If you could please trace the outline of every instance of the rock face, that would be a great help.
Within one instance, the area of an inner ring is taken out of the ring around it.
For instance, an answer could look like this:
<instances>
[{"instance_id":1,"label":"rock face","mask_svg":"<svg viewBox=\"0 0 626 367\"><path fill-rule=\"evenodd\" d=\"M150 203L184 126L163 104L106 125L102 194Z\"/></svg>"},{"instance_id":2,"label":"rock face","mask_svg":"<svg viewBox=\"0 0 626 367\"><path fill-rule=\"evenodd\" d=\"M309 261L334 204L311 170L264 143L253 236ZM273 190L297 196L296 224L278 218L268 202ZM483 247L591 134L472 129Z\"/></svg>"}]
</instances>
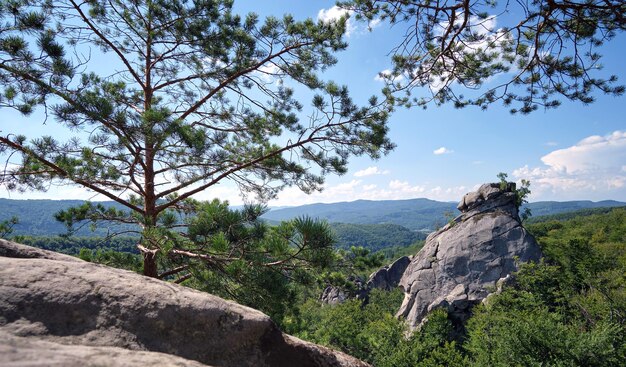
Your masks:
<instances>
[{"instance_id":1,"label":"rock face","mask_svg":"<svg viewBox=\"0 0 626 367\"><path fill-rule=\"evenodd\" d=\"M320 297L320 302L331 305L341 304L351 297L341 288L336 286L327 286L323 291Z\"/></svg>"},{"instance_id":2,"label":"rock face","mask_svg":"<svg viewBox=\"0 0 626 367\"><path fill-rule=\"evenodd\" d=\"M145 356L147 361L160 358L159 353L169 354L168 358L155 365L274 366L366 366L368 365L342 353L306 342L282 333L270 319L263 313L211 295L173 284L149 278L130 272L81 261L77 259L0 240L0 341L0 365L55 365L77 365L134 366L125 356ZM40 352L41 358L33 359Z\"/></svg>"},{"instance_id":3,"label":"rock face","mask_svg":"<svg viewBox=\"0 0 626 367\"><path fill-rule=\"evenodd\" d=\"M334 286L327 286L320 297L320 301L327 304L333 305L342 303L349 299L354 298L361 299L367 301L369 293L372 289L380 289L389 291L396 288L405 270L411 261L411 257L405 256L398 259L391 264L383 267L373 273L369 276L368 281L364 284L362 280L355 278L349 279L353 284L356 291L350 292L340 287Z\"/></svg>"},{"instance_id":4,"label":"rock face","mask_svg":"<svg viewBox=\"0 0 626 367\"><path fill-rule=\"evenodd\" d=\"M406 294L397 316L405 317L411 327L418 327L428 312L439 307L446 307L454 319L462 322L468 318L470 308L484 299L495 289L498 281L505 278L512 272L517 270L518 263L522 262L537 261L541 256L540 248L534 239L521 225L515 201L515 184L509 184L505 190L501 190L499 184L484 184L476 191L465 195L458 206L462 213L450 223L427 238L425 245L411 261L400 281L400 285Z\"/></svg>"},{"instance_id":5,"label":"rock face","mask_svg":"<svg viewBox=\"0 0 626 367\"><path fill-rule=\"evenodd\" d=\"M16 367L18 366L75 367L91 366L95 367L114 366L135 367L158 366L202 367L207 365L179 357L162 353L132 350L116 347L98 347L79 345L67 345L26 337L18 337L0 330L0 365Z\"/></svg>"},{"instance_id":6,"label":"rock face","mask_svg":"<svg viewBox=\"0 0 626 367\"><path fill-rule=\"evenodd\" d=\"M406 269L411 261L411 257L403 256L395 261L390 265L384 267L371 274L366 285L368 290L374 289L391 290L397 288L398 285Z\"/></svg>"},{"instance_id":7,"label":"rock face","mask_svg":"<svg viewBox=\"0 0 626 367\"><path fill-rule=\"evenodd\" d=\"M320 300L323 303L333 305L342 303L349 299L355 298L365 300L367 299L369 291L364 285L363 281L357 277L349 276L348 281L352 284L352 289L349 289L337 286L329 285L323 291Z\"/></svg>"}]
</instances>

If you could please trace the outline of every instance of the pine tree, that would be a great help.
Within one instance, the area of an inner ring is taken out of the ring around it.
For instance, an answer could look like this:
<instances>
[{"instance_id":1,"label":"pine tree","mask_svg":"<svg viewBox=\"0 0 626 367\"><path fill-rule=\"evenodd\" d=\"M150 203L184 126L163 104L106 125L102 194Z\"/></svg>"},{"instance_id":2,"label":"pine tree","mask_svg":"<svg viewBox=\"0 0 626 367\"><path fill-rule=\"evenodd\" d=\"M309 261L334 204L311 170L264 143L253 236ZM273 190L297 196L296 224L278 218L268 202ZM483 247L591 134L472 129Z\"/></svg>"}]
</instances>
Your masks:
<instances>
[{"instance_id":1,"label":"pine tree","mask_svg":"<svg viewBox=\"0 0 626 367\"><path fill-rule=\"evenodd\" d=\"M28 137L17 131L1 131L0 154L7 157L7 168L1 175L0 182L10 190L46 190L51 184L78 185L123 205L124 210L89 204L60 213L57 218L71 225L82 220L104 220L141 225L145 275L158 277L157 256L167 255L163 230L177 226L176 213L186 217L200 206L190 200L196 194L225 181L235 182L241 190L266 201L286 186L296 186L306 193L320 189L325 175L345 173L349 156L368 155L374 159L394 148L386 135L390 104L372 97L367 105L359 106L351 98L347 88L321 79L319 74L337 62L333 54L344 49L345 20L329 23L270 17L262 21L255 13L242 17L232 12L232 0L62 1L13 0L0 2L0 108L13 108L28 116L37 108L73 137L63 140L48 136ZM313 99L307 108L295 90L308 90Z\"/></svg>"}]
</instances>

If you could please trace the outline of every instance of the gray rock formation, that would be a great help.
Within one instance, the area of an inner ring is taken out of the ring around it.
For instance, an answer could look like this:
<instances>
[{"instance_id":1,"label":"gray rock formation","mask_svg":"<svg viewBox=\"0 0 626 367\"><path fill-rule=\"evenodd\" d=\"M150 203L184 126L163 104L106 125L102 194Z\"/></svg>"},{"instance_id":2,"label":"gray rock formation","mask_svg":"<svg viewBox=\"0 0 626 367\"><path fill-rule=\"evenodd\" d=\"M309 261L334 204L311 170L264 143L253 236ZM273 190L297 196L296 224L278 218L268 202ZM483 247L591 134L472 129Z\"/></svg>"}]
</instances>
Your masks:
<instances>
[{"instance_id":1,"label":"gray rock formation","mask_svg":"<svg viewBox=\"0 0 626 367\"><path fill-rule=\"evenodd\" d=\"M364 284L362 280L355 278L349 279L353 286L357 290L351 292L338 286L327 286L320 297L320 301L327 304L333 305L342 303L349 299L355 298L367 301L369 296L369 292L373 289L391 290L397 288L400 280L405 270L411 261L411 257L403 256L395 261L391 264L383 267L373 273L369 276L368 281Z\"/></svg>"},{"instance_id":2,"label":"gray rock formation","mask_svg":"<svg viewBox=\"0 0 626 367\"><path fill-rule=\"evenodd\" d=\"M345 290L340 287L334 286L327 286L323 291L320 300L323 303L331 305L341 304L351 297L349 295Z\"/></svg>"},{"instance_id":3,"label":"gray rock formation","mask_svg":"<svg viewBox=\"0 0 626 367\"><path fill-rule=\"evenodd\" d=\"M425 245L412 260L399 283L405 293L405 298L397 316L405 317L411 327L417 327L429 311L439 307L447 307L453 318L461 322L468 318L470 308L485 299L496 287L497 282L516 270L520 262L537 261L541 256L540 248L534 239L521 225L515 201L515 184L509 184L506 190L500 190L499 184L484 184L475 192L465 194L458 207L462 213L450 223L427 238Z\"/></svg>"},{"instance_id":4,"label":"gray rock formation","mask_svg":"<svg viewBox=\"0 0 626 367\"><path fill-rule=\"evenodd\" d=\"M149 278L127 271L111 268L0 240L0 283L0 365L47 365L58 360L60 365L82 365L74 360L83 356L95 366L110 354L109 366L126 366L125 355L145 356L149 358L158 358L157 353L165 353L173 357L157 365L196 365L202 364L220 366L368 366L366 364L342 353L306 342L282 333L270 319L263 313L211 295L181 286ZM41 347L42 359L33 360ZM145 365L156 365L146 361Z\"/></svg>"},{"instance_id":5,"label":"gray rock formation","mask_svg":"<svg viewBox=\"0 0 626 367\"><path fill-rule=\"evenodd\" d=\"M347 279L351 286L350 288L331 285L327 286L323 291L320 300L323 303L333 305L342 303L349 299L355 298L358 299L366 300L368 296L368 290L361 279L357 277L351 276Z\"/></svg>"},{"instance_id":6,"label":"gray rock formation","mask_svg":"<svg viewBox=\"0 0 626 367\"><path fill-rule=\"evenodd\" d=\"M7 367L31 367L35 366L58 367L139 367L156 366L203 367L207 365L194 361L175 356L162 353L132 350L116 347L97 347L81 345L67 345L25 337L18 337L0 330L0 365Z\"/></svg>"},{"instance_id":7,"label":"gray rock formation","mask_svg":"<svg viewBox=\"0 0 626 367\"><path fill-rule=\"evenodd\" d=\"M367 283L366 282L366 287L368 290L375 289L391 290L397 288L400 281L406 269L411 261L411 257L403 256L395 261L391 264L384 267L371 274Z\"/></svg>"}]
</instances>

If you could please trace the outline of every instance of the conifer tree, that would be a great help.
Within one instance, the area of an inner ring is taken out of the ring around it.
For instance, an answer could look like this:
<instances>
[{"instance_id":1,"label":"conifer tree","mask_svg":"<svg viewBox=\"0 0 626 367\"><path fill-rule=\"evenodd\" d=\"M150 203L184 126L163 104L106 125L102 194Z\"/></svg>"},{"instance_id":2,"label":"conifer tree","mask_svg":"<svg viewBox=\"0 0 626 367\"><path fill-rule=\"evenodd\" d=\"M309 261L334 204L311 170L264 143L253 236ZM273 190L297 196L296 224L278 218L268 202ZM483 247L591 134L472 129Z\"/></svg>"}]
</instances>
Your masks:
<instances>
[{"instance_id":1,"label":"conifer tree","mask_svg":"<svg viewBox=\"0 0 626 367\"><path fill-rule=\"evenodd\" d=\"M337 62L334 53L344 49L345 20L334 22L297 21L290 16L262 20L255 14L240 16L232 12L232 0L116 0L62 1L13 0L0 2L0 108L12 108L28 116L37 109L45 112L45 121L29 121L34 124L48 122L67 132L67 140L45 136L29 136L0 127L0 154L8 159L0 183L10 190L46 190L52 184L81 186L120 204L125 210L89 204L60 213L57 217L70 225L82 220L107 220L141 225L145 275L158 277L157 257L170 252L161 229L176 226L175 212L184 216L203 206L191 200L194 195L225 181L235 182L240 190L266 201L286 186L296 186L306 193L320 189L325 175L345 173L349 156L367 155L376 158L394 148L386 135L390 105L373 97L364 105L355 104L346 87L322 79L319 74ZM309 90L310 104L297 96L296 90Z\"/></svg>"},{"instance_id":2,"label":"conifer tree","mask_svg":"<svg viewBox=\"0 0 626 367\"><path fill-rule=\"evenodd\" d=\"M626 3L622 0L528 0L524 1L472 0L354 0L341 2L341 6L359 18L371 21L386 21L396 28L405 27L403 35L391 51L393 68L382 73L388 84L387 94L395 97L397 103L409 106L452 103L457 107L475 105L485 109L494 102L502 102L513 113L529 113L539 108L556 108L563 98L586 104L592 102L597 91L613 95L621 95L625 88L617 83L617 77L601 72L601 46L626 29Z\"/></svg>"}]
</instances>

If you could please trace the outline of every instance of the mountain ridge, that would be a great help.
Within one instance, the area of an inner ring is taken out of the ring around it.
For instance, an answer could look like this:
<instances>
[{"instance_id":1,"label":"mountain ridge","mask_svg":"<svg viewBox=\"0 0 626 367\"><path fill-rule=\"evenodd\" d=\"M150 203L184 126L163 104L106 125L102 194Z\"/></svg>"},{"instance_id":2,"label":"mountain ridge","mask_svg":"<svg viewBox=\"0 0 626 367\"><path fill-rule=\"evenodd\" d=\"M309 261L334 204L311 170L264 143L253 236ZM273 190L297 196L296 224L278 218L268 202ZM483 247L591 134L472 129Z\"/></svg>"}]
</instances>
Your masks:
<instances>
[{"instance_id":1,"label":"mountain ridge","mask_svg":"<svg viewBox=\"0 0 626 367\"><path fill-rule=\"evenodd\" d=\"M446 224L450 218L457 215L456 202L444 202L421 198L398 200L361 200L332 203L318 203L289 207L272 208L262 218L271 222L292 219L301 216L323 219L333 223L362 224L396 224L414 231L429 232ZM65 227L53 218L54 212L85 202L80 200L65 200L37 199L21 200L0 198L0 222L17 215L21 222L15 226L14 234L37 235L54 235L65 232ZM576 201L542 201L525 204L531 210L534 216L548 215L589 208L626 206L626 202L607 200L595 202L586 200ZM119 204L111 201L101 202L106 206L123 207ZM100 235L96 232L90 232L85 228L81 235Z\"/></svg>"}]
</instances>

